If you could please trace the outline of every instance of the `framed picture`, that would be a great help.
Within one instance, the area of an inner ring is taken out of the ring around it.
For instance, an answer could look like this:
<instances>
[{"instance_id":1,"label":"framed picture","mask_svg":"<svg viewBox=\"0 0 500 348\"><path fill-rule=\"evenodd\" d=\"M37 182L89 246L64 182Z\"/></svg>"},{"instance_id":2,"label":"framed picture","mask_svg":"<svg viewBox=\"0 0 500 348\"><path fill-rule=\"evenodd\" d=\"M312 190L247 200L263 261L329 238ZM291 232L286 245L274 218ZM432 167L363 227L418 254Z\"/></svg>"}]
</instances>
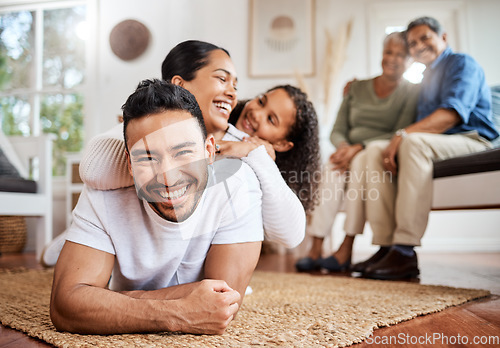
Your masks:
<instances>
[{"instance_id":1,"label":"framed picture","mask_svg":"<svg viewBox=\"0 0 500 348\"><path fill-rule=\"evenodd\" d=\"M250 54L249 61L249 77L269 77L292 76L298 73L304 76L310 76L315 74L314 11L314 0L250 0L249 47Z\"/></svg>"}]
</instances>

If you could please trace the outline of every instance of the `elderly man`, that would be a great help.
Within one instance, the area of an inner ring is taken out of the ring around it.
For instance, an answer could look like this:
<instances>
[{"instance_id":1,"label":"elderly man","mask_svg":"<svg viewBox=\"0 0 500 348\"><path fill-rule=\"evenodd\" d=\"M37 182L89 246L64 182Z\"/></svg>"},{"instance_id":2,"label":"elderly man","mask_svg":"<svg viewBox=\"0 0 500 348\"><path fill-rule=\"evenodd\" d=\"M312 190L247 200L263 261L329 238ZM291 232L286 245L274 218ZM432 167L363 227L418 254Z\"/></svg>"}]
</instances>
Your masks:
<instances>
[{"instance_id":1,"label":"elderly man","mask_svg":"<svg viewBox=\"0 0 500 348\"><path fill-rule=\"evenodd\" d=\"M417 119L415 123L397 131L391 140L374 142L367 146L367 190L377 190L379 197L366 201L367 217L373 231L373 244L382 246L378 252L366 261L353 266L353 270L361 273L366 277L380 279L395 279L418 276L419 272L417 256L413 247L419 246L427 225L432 199L432 183L433 161L481 151L491 147L490 141L499 136L492 122L490 90L486 83L483 70L473 58L465 54L454 53L447 44L447 37L438 21L429 17L422 17L411 22L407 29L407 37L410 53L415 60L426 65L417 108ZM387 175L388 180L380 180L383 175Z\"/></svg>"},{"instance_id":2,"label":"elderly man","mask_svg":"<svg viewBox=\"0 0 500 348\"><path fill-rule=\"evenodd\" d=\"M194 96L182 88L159 80L144 80L123 106L125 142L130 172L134 179L135 187L106 191L99 191L85 188L73 214L74 218L55 269L50 311L52 320L57 329L76 333L107 334L142 332L177 331L193 333L221 334L236 314L259 257L263 237L260 187L254 172L240 160L226 159L213 163L215 148L214 137L207 135L201 112Z\"/></svg>"}]
</instances>

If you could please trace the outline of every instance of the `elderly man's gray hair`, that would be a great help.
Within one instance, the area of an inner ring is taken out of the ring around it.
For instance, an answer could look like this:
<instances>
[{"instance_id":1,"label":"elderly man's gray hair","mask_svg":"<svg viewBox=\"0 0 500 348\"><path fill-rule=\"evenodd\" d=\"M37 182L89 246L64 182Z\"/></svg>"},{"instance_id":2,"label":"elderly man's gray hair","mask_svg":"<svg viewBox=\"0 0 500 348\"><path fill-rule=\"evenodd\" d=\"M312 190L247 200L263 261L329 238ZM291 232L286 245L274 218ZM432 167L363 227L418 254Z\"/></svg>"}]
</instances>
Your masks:
<instances>
[{"instance_id":1,"label":"elderly man's gray hair","mask_svg":"<svg viewBox=\"0 0 500 348\"><path fill-rule=\"evenodd\" d=\"M445 31L444 29L438 21L434 18L425 16L426 17L421 17L414 20L409 24L406 31L407 33L413 28L420 25L426 25L433 31L438 35L442 35Z\"/></svg>"}]
</instances>

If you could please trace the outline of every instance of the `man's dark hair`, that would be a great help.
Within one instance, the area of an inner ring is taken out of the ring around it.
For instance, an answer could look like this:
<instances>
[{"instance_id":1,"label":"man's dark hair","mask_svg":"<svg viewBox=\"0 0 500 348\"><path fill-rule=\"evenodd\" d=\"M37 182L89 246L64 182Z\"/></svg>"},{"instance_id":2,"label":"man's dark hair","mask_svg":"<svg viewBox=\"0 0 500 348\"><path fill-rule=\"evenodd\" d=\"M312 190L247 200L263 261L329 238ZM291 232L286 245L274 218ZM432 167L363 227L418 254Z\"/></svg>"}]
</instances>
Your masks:
<instances>
[{"instance_id":1,"label":"man's dark hair","mask_svg":"<svg viewBox=\"0 0 500 348\"><path fill-rule=\"evenodd\" d=\"M201 130L204 140L207 136L207 132L202 115L201 111L195 98L190 92L183 88L173 84L157 79L150 80L148 79L140 82L135 92L129 96L122 108L123 112L124 136L126 149L128 150L126 131L128 124L131 120L140 118L170 110L187 111L197 120Z\"/></svg>"},{"instance_id":2,"label":"man's dark hair","mask_svg":"<svg viewBox=\"0 0 500 348\"><path fill-rule=\"evenodd\" d=\"M444 33L444 29L438 21L431 17L425 16L416 19L411 22L408 26L406 31L406 35L407 35L409 31L413 28L417 26L424 25L428 26L431 30L435 32L436 34L441 35Z\"/></svg>"},{"instance_id":3,"label":"man's dark hair","mask_svg":"<svg viewBox=\"0 0 500 348\"><path fill-rule=\"evenodd\" d=\"M189 81L194 79L197 71L205 66L209 61L208 57L211 52L215 50L222 50L229 56L229 52L226 50L210 43L194 40L189 40L180 43L173 48L167 55L162 64L162 79L166 81L170 82L173 76L177 75L181 76L184 80Z\"/></svg>"}]
</instances>

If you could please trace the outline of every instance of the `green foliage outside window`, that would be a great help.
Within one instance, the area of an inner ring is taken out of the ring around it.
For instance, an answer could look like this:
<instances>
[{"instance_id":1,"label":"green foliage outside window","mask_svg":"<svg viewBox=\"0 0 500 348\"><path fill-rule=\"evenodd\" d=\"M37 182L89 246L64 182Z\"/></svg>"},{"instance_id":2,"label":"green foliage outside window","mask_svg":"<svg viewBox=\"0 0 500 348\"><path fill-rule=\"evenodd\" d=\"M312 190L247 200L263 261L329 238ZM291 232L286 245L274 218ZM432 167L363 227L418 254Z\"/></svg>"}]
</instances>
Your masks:
<instances>
[{"instance_id":1,"label":"green foliage outside window","mask_svg":"<svg viewBox=\"0 0 500 348\"><path fill-rule=\"evenodd\" d=\"M77 152L82 149L83 141L83 100L82 96L78 94L72 95L62 95L48 96L43 99L40 113L43 132L56 134L56 138L53 149L53 175L65 175L66 161L65 152Z\"/></svg>"},{"instance_id":2,"label":"green foliage outside window","mask_svg":"<svg viewBox=\"0 0 500 348\"><path fill-rule=\"evenodd\" d=\"M39 132L55 134L53 157L53 175L65 175L65 152L79 152L83 145L83 121L84 97L82 91L85 73L85 41L77 35L76 26L86 20L86 6L77 6L68 8L43 10L43 33L36 33L36 12L24 11L0 13L0 121L2 131L8 135L21 135L28 136ZM35 35L43 35L43 47L35 47ZM42 62L35 63L36 49L42 50Z\"/></svg>"}]
</instances>

